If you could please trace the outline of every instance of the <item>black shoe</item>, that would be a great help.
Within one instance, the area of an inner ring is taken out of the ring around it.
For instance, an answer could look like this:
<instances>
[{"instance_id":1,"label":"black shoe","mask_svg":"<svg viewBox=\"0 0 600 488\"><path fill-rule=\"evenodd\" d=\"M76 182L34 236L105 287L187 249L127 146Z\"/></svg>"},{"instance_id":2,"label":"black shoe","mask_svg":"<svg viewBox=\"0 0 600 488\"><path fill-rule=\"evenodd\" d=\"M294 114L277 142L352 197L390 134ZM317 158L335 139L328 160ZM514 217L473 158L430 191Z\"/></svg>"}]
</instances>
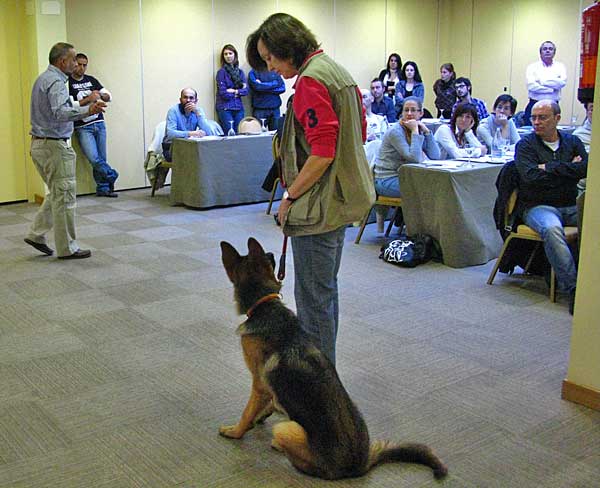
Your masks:
<instances>
[{"instance_id":1,"label":"black shoe","mask_svg":"<svg viewBox=\"0 0 600 488\"><path fill-rule=\"evenodd\" d=\"M574 314L574 310L575 300L576 290L574 289L569 295L569 311L570 315L573 315Z\"/></svg>"},{"instance_id":2,"label":"black shoe","mask_svg":"<svg viewBox=\"0 0 600 488\"><path fill-rule=\"evenodd\" d=\"M54 253L53 249L52 249L45 244L38 243L27 238L25 238L24 241L25 242L33 247L39 251L45 254L50 256Z\"/></svg>"},{"instance_id":3,"label":"black shoe","mask_svg":"<svg viewBox=\"0 0 600 488\"><path fill-rule=\"evenodd\" d=\"M96 196L100 197L117 198L119 194L113 191L105 191L101 192L97 192L96 195Z\"/></svg>"},{"instance_id":4,"label":"black shoe","mask_svg":"<svg viewBox=\"0 0 600 488\"><path fill-rule=\"evenodd\" d=\"M81 259L88 258L92 255L90 250L82 250L80 249L70 255L64 256L59 256L58 259Z\"/></svg>"}]
</instances>

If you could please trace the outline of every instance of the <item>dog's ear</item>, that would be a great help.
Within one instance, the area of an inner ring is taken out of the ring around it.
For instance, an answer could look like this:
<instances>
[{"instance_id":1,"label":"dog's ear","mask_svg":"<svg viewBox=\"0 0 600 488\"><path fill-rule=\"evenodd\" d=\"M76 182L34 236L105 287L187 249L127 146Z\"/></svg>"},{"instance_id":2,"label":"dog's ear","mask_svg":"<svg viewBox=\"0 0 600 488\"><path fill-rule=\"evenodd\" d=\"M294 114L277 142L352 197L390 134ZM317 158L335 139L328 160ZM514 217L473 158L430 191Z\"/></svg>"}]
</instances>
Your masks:
<instances>
[{"instance_id":1,"label":"dog's ear","mask_svg":"<svg viewBox=\"0 0 600 488\"><path fill-rule=\"evenodd\" d=\"M240 254L237 251L232 245L225 241L221 241L220 245L222 252L222 261L225 269L230 280L234 283L235 270L241 258Z\"/></svg>"},{"instance_id":2,"label":"dog's ear","mask_svg":"<svg viewBox=\"0 0 600 488\"><path fill-rule=\"evenodd\" d=\"M248 240L248 245L249 255L252 256L263 256L265 253L262 247L258 241L252 237L251 236Z\"/></svg>"},{"instance_id":3,"label":"dog's ear","mask_svg":"<svg viewBox=\"0 0 600 488\"><path fill-rule=\"evenodd\" d=\"M276 264L274 254L270 252L269 252L267 253L266 254L267 259L268 258L274 272Z\"/></svg>"}]
</instances>

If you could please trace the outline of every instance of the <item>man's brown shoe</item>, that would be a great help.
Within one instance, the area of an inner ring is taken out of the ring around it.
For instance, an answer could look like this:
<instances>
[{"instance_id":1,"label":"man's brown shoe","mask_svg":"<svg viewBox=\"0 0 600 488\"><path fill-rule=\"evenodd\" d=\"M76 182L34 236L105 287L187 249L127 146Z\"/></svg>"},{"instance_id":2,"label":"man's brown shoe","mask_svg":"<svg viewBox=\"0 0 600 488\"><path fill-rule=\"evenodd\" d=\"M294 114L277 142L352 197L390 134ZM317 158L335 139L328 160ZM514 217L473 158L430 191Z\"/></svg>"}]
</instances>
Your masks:
<instances>
[{"instance_id":1,"label":"man's brown shoe","mask_svg":"<svg viewBox=\"0 0 600 488\"><path fill-rule=\"evenodd\" d=\"M30 239L26 238L25 237L24 242L25 242L33 247L39 251L45 254L50 256L54 253L53 249L52 249L45 244L41 243L38 243Z\"/></svg>"},{"instance_id":2,"label":"man's brown shoe","mask_svg":"<svg viewBox=\"0 0 600 488\"><path fill-rule=\"evenodd\" d=\"M87 258L91 256L91 251L89 250L84 250L80 249L70 255L64 256L59 256L58 259L82 259Z\"/></svg>"}]
</instances>

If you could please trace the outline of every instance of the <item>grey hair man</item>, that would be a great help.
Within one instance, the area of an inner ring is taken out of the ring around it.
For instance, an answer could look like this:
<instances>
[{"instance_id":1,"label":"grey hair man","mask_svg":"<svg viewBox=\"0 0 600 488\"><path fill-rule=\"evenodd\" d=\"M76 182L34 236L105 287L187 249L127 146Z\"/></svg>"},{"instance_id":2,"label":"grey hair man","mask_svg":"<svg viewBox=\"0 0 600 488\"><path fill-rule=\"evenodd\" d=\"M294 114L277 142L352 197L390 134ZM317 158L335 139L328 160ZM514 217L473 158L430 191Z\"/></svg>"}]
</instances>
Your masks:
<instances>
[{"instance_id":1,"label":"grey hair man","mask_svg":"<svg viewBox=\"0 0 600 488\"><path fill-rule=\"evenodd\" d=\"M573 313L577 275L576 264L564 234L564 226L577 225L577 211L576 202L578 181L586 176L587 172L588 155L581 140L571 134L556 130L560 119L560 108L556 102L551 100L543 100L533 104L531 120L533 124L534 132L523 137L516 145L515 163L519 176L518 210L524 222L541 236L544 242L544 249L549 262L555 272L559 285L569 296L569 312Z\"/></svg>"},{"instance_id":2,"label":"grey hair man","mask_svg":"<svg viewBox=\"0 0 600 488\"><path fill-rule=\"evenodd\" d=\"M69 76L76 68L76 53L73 45L61 42L52 47L49 54L49 66L36 80L33 86L31 98L31 146L30 153L37 170L48 189L43 203L37 213L26 237L25 242L46 255L52 255L54 251L47 244L46 234L54 227L55 243L59 259L80 259L90 257L92 251L80 249L76 241L75 222L76 192L75 166L76 156L71 146L71 138L73 131L73 121L105 111L106 102L99 100L82 107L78 102L71 100L66 85Z\"/></svg>"}]
</instances>

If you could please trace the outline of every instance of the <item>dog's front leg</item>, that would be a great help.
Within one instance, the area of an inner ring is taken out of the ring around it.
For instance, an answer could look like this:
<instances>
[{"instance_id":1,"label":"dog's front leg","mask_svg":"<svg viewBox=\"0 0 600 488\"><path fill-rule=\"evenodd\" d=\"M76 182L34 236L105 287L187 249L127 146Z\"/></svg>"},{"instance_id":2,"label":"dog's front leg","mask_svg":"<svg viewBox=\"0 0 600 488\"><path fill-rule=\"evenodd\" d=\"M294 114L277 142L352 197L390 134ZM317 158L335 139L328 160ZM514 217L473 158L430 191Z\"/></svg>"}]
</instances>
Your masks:
<instances>
[{"instance_id":1,"label":"dog's front leg","mask_svg":"<svg viewBox=\"0 0 600 488\"><path fill-rule=\"evenodd\" d=\"M225 437L239 439L249 430L253 428L255 424L256 417L263 412L271 400L272 396L270 392L259 379L253 382L251 394L240 420L236 425L228 426L220 426L219 433Z\"/></svg>"}]
</instances>

